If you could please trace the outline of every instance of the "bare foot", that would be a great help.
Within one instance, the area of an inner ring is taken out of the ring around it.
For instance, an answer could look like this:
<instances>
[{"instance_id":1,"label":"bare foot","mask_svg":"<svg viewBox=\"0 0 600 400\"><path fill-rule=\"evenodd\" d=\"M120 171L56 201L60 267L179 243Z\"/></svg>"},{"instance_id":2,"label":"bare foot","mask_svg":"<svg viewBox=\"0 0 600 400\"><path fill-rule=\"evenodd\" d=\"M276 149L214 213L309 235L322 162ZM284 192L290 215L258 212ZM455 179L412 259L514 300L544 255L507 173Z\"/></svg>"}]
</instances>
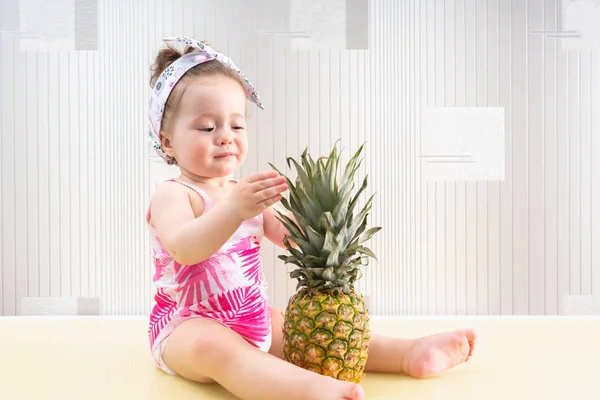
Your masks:
<instances>
[{"instance_id":1,"label":"bare foot","mask_svg":"<svg viewBox=\"0 0 600 400\"><path fill-rule=\"evenodd\" d=\"M324 399L339 400L364 400L365 393L363 388L358 384L348 382L340 381L330 377L326 377L320 384L311 385L312 389L316 389L314 392L315 398L320 400ZM323 377L319 377L320 380Z\"/></svg>"},{"instance_id":2,"label":"bare foot","mask_svg":"<svg viewBox=\"0 0 600 400\"><path fill-rule=\"evenodd\" d=\"M347 389L345 393L344 392L344 397L340 400L363 400L365 396L365 394L364 390L361 385L355 384L351 384Z\"/></svg>"},{"instance_id":3,"label":"bare foot","mask_svg":"<svg viewBox=\"0 0 600 400\"><path fill-rule=\"evenodd\" d=\"M402 367L404 372L412 377L421 379L436 376L446 370L454 367L467 361L473 353L476 336L475 331L471 330L456 330L458 331L446 332L432 335L416 339L402 361Z\"/></svg>"}]
</instances>

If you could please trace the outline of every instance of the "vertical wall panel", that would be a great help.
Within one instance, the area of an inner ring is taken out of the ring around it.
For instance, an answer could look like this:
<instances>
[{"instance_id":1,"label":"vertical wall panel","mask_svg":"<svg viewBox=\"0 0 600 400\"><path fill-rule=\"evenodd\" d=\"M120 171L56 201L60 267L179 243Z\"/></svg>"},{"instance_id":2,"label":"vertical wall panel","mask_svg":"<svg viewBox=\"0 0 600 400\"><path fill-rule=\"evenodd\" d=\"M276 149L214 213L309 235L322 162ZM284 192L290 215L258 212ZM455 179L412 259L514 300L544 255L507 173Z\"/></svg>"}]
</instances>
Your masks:
<instances>
[{"instance_id":1,"label":"vertical wall panel","mask_svg":"<svg viewBox=\"0 0 600 400\"><path fill-rule=\"evenodd\" d=\"M26 256L26 262L22 264L27 276L27 282L26 286L27 293L33 293L37 296L39 292L39 268L28 268L29 265L40 265L40 246L38 228L40 210L39 195L39 175L41 169L39 163L38 113L37 98L39 81L37 77L37 71L36 54L27 54L25 77L26 109L28 115L23 135L26 142L26 167L25 165L26 178L23 183L27 194L25 205L26 221L24 225L26 229L26 241L28 245Z\"/></svg>"},{"instance_id":2,"label":"vertical wall panel","mask_svg":"<svg viewBox=\"0 0 600 400\"><path fill-rule=\"evenodd\" d=\"M466 215L467 211L466 204L466 182L458 182L454 185L454 210L450 212L454 213L454 232L449 234L454 236L456 279L455 289L456 301L456 314L463 315L467 313L467 234ZM467 0L455 0L453 8L454 12L454 35L453 40L454 54L452 62L453 68L454 96L450 105L457 107L467 107L467 95L466 91L468 74L466 61L467 57Z\"/></svg>"},{"instance_id":3,"label":"vertical wall panel","mask_svg":"<svg viewBox=\"0 0 600 400\"><path fill-rule=\"evenodd\" d=\"M543 80L544 105L543 110L544 119L543 124L543 190L544 213L543 218L544 228L543 255L544 265L545 313L554 314L559 313L557 292L558 288L557 276L558 272L557 245L558 232L557 225L558 221L557 188L557 156L558 152L557 141L558 136L557 111L558 102L557 93L558 74L557 65L558 40L543 39L543 65L544 69ZM558 23L559 13L554 4L555 0L545 0L543 6L543 15L544 21L543 30L558 30Z\"/></svg>"},{"instance_id":4,"label":"vertical wall panel","mask_svg":"<svg viewBox=\"0 0 600 400\"><path fill-rule=\"evenodd\" d=\"M590 132L591 138L590 153L591 163L590 167L591 173L591 222L591 232L590 236L591 254L591 278L592 294L600 296L600 247L598 244L600 241L600 205L600 169L600 157L598 157L600 150L600 113L596 112L591 112L591 125ZM591 108L596 107L600 104L600 72L600 58L596 55L591 56L591 67L590 98Z\"/></svg>"},{"instance_id":5,"label":"vertical wall panel","mask_svg":"<svg viewBox=\"0 0 600 400\"><path fill-rule=\"evenodd\" d=\"M529 96L528 89L530 73L528 63L529 59L528 32L528 0L526 2L518 1L512 1L512 33L513 37L512 48L512 65L513 72L510 84L512 88L512 96L510 104L512 118L511 125L514 134L512 140L512 160L514 169L511 177L513 185L513 194L512 198L513 206L513 234L511 239L513 243L513 313L517 315L527 314L529 307L529 259L528 255L529 241L528 189L527 184L529 169L527 149L528 143L528 133L530 125L528 117L529 107L528 100ZM524 266L521 268L514 268L517 266Z\"/></svg>"},{"instance_id":6,"label":"vertical wall panel","mask_svg":"<svg viewBox=\"0 0 600 400\"><path fill-rule=\"evenodd\" d=\"M497 315L501 313L501 275L500 270L501 248L501 217L500 213L501 205L501 182L487 182L487 211L488 215L487 242L487 255L486 259L487 271L487 313ZM485 72L487 76L486 89L486 104L491 107L500 107L500 40L500 18L499 9L501 0L488 0L486 6L486 55L487 59Z\"/></svg>"},{"instance_id":7,"label":"vertical wall panel","mask_svg":"<svg viewBox=\"0 0 600 400\"><path fill-rule=\"evenodd\" d=\"M1 232L2 244L2 295L2 307L3 313L12 313L15 307L15 301L17 289L16 284L16 236L15 177L16 168L15 141L15 116L16 112L15 101L15 69L21 66L15 66L14 53L15 55L14 44L10 41L2 41L1 46L2 53L1 64L2 77L0 76L2 92L0 93L2 101L2 114L0 121L2 132L0 153L2 157L1 178L2 186L1 190L2 222Z\"/></svg>"},{"instance_id":8,"label":"vertical wall panel","mask_svg":"<svg viewBox=\"0 0 600 400\"><path fill-rule=\"evenodd\" d=\"M544 144L545 117L544 112L545 95L544 90L544 36L537 34L528 34L528 63L527 67L528 81L527 91L528 95L527 162L527 187L529 235L528 258L529 271L528 278L528 314L545 314L545 277L544 242L545 232L544 171L545 167L544 158L545 153ZM543 0L528 0L527 21L528 31L545 31L543 7Z\"/></svg>"},{"instance_id":9,"label":"vertical wall panel","mask_svg":"<svg viewBox=\"0 0 600 400\"><path fill-rule=\"evenodd\" d=\"M411 58L409 45L402 51L416 67L423 61L422 73L411 74L407 79L423 79L423 93L412 97L412 103L448 107L487 107L500 106L505 108L506 179L498 182L446 182L426 183L418 179L425 189L416 196L424 208L417 211L422 223L411 235L422 238L418 249L423 252L415 268L427 278L417 287L424 300L423 313L444 313L515 314L556 314L561 312L562 295L593 293L597 286L594 219L598 204L593 200L598 179L593 155L599 146L594 146L600 133L594 124L598 117L592 111L597 102L598 54L596 49L571 50L559 33L564 12L559 2L532 0L525 2L450 0L414 1L422 16L405 19L423 36L424 55ZM445 304L439 305L439 297L445 293ZM445 35L436 34L446 24ZM418 306L409 312L420 312ZM417 127L417 135L424 133ZM441 290L438 282L445 282ZM442 225L446 230L440 235Z\"/></svg>"},{"instance_id":10,"label":"vertical wall panel","mask_svg":"<svg viewBox=\"0 0 600 400\"><path fill-rule=\"evenodd\" d=\"M51 247L49 234L50 230L50 175L52 171L50 167L50 142L49 137L50 123L50 97L49 58L47 53L38 52L35 56L36 62L37 90L33 96L37 101L37 124L35 128L38 142L38 152L32 156L37 159L39 178L37 183L39 194L37 207L38 219L35 227L32 227L39 239L38 258L38 264L28 264L28 269L38 269L38 296L50 296L51 268ZM9 267L3 263L3 269Z\"/></svg>"},{"instance_id":11,"label":"vertical wall panel","mask_svg":"<svg viewBox=\"0 0 600 400\"><path fill-rule=\"evenodd\" d=\"M289 111L286 102L286 92L289 88L286 84L286 61L287 57L286 46L286 39L272 37L270 41L272 54L269 58L271 66L271 90L270 97L272 100L268 106L271 116L270 124L272 128L272 153L267 156L264 160L266 164L267 160L280 167L285 174L289 174L291 171L286 162L287 148L287 140L293 140L293 136L288 134L286 124L286 117ZM273 275L272 284L274 292L272 302L276 304L285 304L287 301L287 284L284 283L286 268L278 257L284 250L272 245L271 259L273 271ZM264 165L264 170L271 167ZM263 86L267 87L263 82Z\"/></svg>"},{"instance_id":12,"label":"vertical wall panel","mask_svg":"<svg viewBox=\"0 0 600 400\"><path fill-rule=\"evenodd\" d=\"M153 289L145 213L154 185L177 172L156 158L146 139L149 67L164 36L189 35L205 40L232 57L257 86L266 110L249 105L249 156L237 177L268 169L271 161L290 173L284 159L298 156L306 146L315 155L325 155L339 138L344 160L366 142L364 163L358 179L369 173L369 190L361 197L361 207L371 193L377 192L369 223L384 226L369 244L380 260L366 267L358 288L369 297L374 314L559 314L565 294L600 294L600 113L600 68L597 49L576 48L554 31L563 29L564 6L558 0L451 0L369 1L369 50L326 49L297 50L290 39L268 30L286 30L289 2L280 3L268 15L260 11L268 0L133 0L126 2L98 2L97 51L22 51L14 36L0 36L1 221L0 250L0 309L3 316L17 314L23 296L101 296L104 314L144 314L150 311ZM503 107L505 112L505 179L501 181L428 181L428 162L447 162L424 157L426 142L422 117L429 107ZM296 285L277 256L283 252L265 241L262 251L272 304L283 308Z\"/></svg>"},{"instance_id":13,"label":"vertical wall panel","mask_svg":"<svg viewBox=\"0 0 600 400\"><path fill-rule=\"evenodd\" d=\"M465 189L464 195L465 209L465 214L462 216L465 220L465 255L466 277L466 314L471 315L477 315L478 301L477 245L478 241L476 212L477 214L477 182L469 181L464 183ZM462 38L465 42L465 57L464 61L466 74L464 91L465 107L477 107L477 40L480 36L477 31L477 0L465 0L465 36Z\"/></svg>"},{"instance_id":14,"label":"vertical wall panel","mask_svg":"<svg viewBox=\"0 0 600 400\"><path fill-rule=\"evenodd\" d=\"M489 182L475 182L475 189L476 251L476 266L477 308L477 314L484 315L488 313L488 267L489 259L488 255L489 239L488 222L489 218L488 209L488 190ZM475 49L475 86L476 90L475 101L477 107L486 107L490 105L487 98L489 76L487 68L488 64L488 34L487 29L488 23L487 12L488 6L487 1L475 1L474 5L475 9L475 29L477 33Z\"/></svg>"},{"instance_id":15,"label":"vertical wall panel","mask_svg":"<svg viewBox=\"0 0 600 400\"><path fill-rule=\"evenodd\" d=\"M508 1L499 1L498 13L499 23L499 80L500 94L499 105L505 109L505 147L506 151L505 156L506 165L505 174L505 180L500 185L500 251L499 255L500 267L500 315L510 315L514 312L513 291L513 280L514 272L512 235L514 231L513 220L513 158L512 143L513 145L512 110L510 104L512 97L512 87L511 83L513 73L512 64L512 46L513 42L512 25L512 3Z\"/></svg>"},{"instance_id":16,"label":"vertical wall panel","mask_svg":"<svg viewBox=\"0 0 600 400\"><path fill-rule=\"evenodd\" d=\"M26 88L26 55L14 48L13 55L14 74L13 89L13 95L15 111L14 132L19 133L14 136L13 148L14 156L14 191L13 195L14 203L14 214L15 222L13 234L15 247L14 265L15 287L15 305L27 290L27 277L28 269L22 267L28 265L27 217L27 157L28 153L27 146L26 122L28 118L28 114L26 98L22 93ZM16 117L20 110L24 118Z\"/></svg>"},{"instance_id":17,"label":"vertical wall panel","mask_svg":"<svg viewBox=\"0 0 600 400\"><path fill-rule=\"evenodd\" d=\"M580 255L579 263L580 267L580 283L581 281L580 294L591 295L591 245L590 240L591 226L590 222L591 218L591 205L590 201L591 185L590 153L591 143L591 122L590 92L592 89L590 84L591 80L591 51L587 50L582 50L580 55L579 78L578 76L580 107L578 118L580 121L580 134L578 155L580 172L579 175L579 192L576 196L579 204L579 246L578 250Z\"/></svg>"},{"instance_id":18,"label":"vertical wall panel","mask_svg":"<svg viewBox=\"0 0 600 400\"><path fill-rule=\"evenodd\" d=\"M557 91L556 95L557 103L556 115L557 123L557 195L557 205L558 233L555 245L557 250L558 270L557 275L558 287L557 296L559 303L562 296L570 294L570 256L571 240L569 215L570 217L570 195L569 138L571 134L569 123L571 117L569 91L570 82L569 69L569 50L565 50L560 43L557 44L556 66L557 70Z\"/></svg>"},{"instance_id":19,"label":"vertical wall panel","mask_svg":"<svg viewBox=\"0 0 600 400\"><path fill-rule=\"evenodd\" d=\"M568 49L568 114L569 118L568 129L568 190L569 196L568 200L569 226L569 288L570 292L580 292L581 288L581 271L579 267L581 259L580 248L581 227L580 215L580 136L581 120L579 119L581 106L579 74L581 61L581 56L579 51Z\"/></svg>"}]
</instances>

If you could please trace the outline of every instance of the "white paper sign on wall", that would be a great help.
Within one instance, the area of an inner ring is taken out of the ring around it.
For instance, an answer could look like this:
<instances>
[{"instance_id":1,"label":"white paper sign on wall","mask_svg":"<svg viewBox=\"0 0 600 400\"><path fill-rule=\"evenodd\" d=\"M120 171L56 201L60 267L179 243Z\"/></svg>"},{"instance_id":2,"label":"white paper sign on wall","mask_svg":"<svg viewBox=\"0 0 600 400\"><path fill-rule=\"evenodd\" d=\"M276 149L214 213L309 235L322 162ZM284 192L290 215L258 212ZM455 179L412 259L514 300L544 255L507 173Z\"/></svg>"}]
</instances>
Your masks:
<instances>
[{"instance_id":1,"label":"white paper sign on wall","mask_svg":"<svg viewBox=\"0 0 600 400\"><path fill-rule=\"evenodd\" d=\"M18 40L21 51L45 51L98 50L98 0L0 0L0 34L6 37L11 37Z\"/></svg>"},{"instance_id":2,"label":"white paper sign on wall","mask_svg":"<svg viewBox=\"0 0 600 400\"><path fill-rule=\"evenodd\" d=\"M367 50L369 46L369 0L290 0L290 10L289 14L290 22L289 28L293 32L305 32L305 37L291 38L291 48L298 50L309 49L352 50Z\"/></svg>"},{"instance_id":3,"label":"white paper sign on wall","mask_svg":"<svg viewBox=\"0 0 600 400\"><path fill-rule=\"evenodd\" d=\"M563 0L561 4L562 14L562 30L555 35L560 39L563 49L580 50L587 50L600 49L600 0Z\"/></svg>"},{"instance_id":4,"label":"white paper sign on wall","mask_svg":"<svg viewBox=\"0 0 600 400\"><path fill-rule=\"evenodd\" d=\"M430 107L424 109L421 121L421 139L419 156L424 166L423 170L427 181L431 182L440 181L503 181L505 177L505 126L504 107Z\"/></svg>"}]
</instances>

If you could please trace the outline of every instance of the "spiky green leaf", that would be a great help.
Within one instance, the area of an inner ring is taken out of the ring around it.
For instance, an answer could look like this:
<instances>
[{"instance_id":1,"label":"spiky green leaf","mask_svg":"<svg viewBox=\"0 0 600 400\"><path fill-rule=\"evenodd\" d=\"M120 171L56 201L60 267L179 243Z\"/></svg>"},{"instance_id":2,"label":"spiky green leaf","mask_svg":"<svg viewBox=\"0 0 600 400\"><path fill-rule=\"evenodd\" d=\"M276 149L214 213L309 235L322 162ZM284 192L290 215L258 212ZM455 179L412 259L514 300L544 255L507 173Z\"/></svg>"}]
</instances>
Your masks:
<instances>
[{"instance_id":1,"label":"spiky green leaf","mask_svg":"<svg viewBox=\"0 0 600 400\"><path fill-rule=\"evenodd\" d=\"M382 227L376 227L368 229L366 232L361 233L358 239L358 243L363 243L371 239L373 235L382 229Z\"/></svg>"},{"instance_id":2,"label":"spiky green leaf","mask_svg":"<svg viewBox=\"0 0 600 400\"><path fill-rule=\"evenodd\" d=\"M363 246L359 246L358 251L360 253L368 256L376 260L377 260L377 258L375 254L368 248Z\"/></svg>"},{"instance_id":3,"label":"spiky green leaf","mask_svg":"<svg viewBox=\"0 0 600 400\"><path fill-rule=\"evenodd\" d=\"M280 219L289 233L284 240L288 255L278 257L285 262L297 266L289 276L298 280L298 288L303 287L319 290L329 288L348 292L353 290L354 283L362 276L360 269L370 257L375 258L373 252L362 244L371 238L381 227L369 228L366 224L372 205L373 194L361 210L354 212L360 197L367 187L369 177L365 176L360 187L355 191L355 176L362 163L363 143L342 168L340 164L340 154L336 142L328 156L314 159L305 147L298 162L292 158L287 158L288 167L297 172L293 183L290 178L286 177L289 188L289 200L283 199L281 203L292 214L281 214Z\"/></svg>"}]
</instances>

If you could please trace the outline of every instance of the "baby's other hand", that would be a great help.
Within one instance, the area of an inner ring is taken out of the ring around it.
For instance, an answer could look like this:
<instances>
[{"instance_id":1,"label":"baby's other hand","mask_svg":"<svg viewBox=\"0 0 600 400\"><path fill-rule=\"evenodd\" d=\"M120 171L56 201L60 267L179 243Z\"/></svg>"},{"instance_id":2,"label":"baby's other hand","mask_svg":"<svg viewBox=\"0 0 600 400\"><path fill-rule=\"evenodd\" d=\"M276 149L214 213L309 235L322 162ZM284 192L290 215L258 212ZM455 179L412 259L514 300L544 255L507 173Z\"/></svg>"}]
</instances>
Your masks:
<instances>
[{"instance_id":1,"label":"baby's other hand","mask_svg":"<svg viewBox=\"0 0 600 400\"><path fill-rule=\"evenodd\" d=\"M242 179L236 184L226 200L230 206L232 211L242 220L248 219L258 215L267 208L276 203L281 199L282 193L288 189L286 178L280 175L275 171L268 171L264 172L259 172Z\"/></svg>"}]
</instances>

